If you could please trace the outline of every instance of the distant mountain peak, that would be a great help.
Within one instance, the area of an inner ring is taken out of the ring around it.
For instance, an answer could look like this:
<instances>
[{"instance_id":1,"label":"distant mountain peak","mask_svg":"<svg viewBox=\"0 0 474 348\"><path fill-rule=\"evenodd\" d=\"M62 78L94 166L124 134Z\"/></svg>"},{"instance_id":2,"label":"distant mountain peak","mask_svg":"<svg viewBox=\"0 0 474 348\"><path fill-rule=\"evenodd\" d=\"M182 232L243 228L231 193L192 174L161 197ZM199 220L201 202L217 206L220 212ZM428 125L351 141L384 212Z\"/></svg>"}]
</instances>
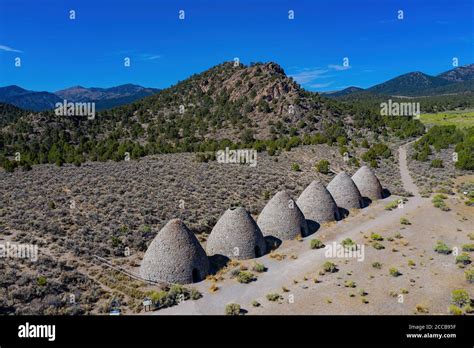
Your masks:
<instances>
[{"instance_id":1,"label":"distant mountain peak","mask_svg":"<svg viewBox=\"0 0 474 348\"><path fill-rule=\"evenodd\" d=\"M460 82L469 81L474 79L474 64L469 64L464 66L458 67L455 68L445 72L438 75L437 76L448 81L455 82Z\"/></svg>"},{"instance_id":2,"label":"distant mountain peak","mask_svg":"<svg viewBox=\"0 0 474 348\"><path fill-rule=\"evenodd\" d=\"M364 91L364 89L356 86L351 86L341 90L326 92L321 93L321 94L332 97L340 97L355 93Z\"/></svg>"},{"instance_id":3,"label":"distant mountain peak","mask_svg":"<svg viewBox=\"0 0 474 348\"><path fill-rule=\"evenodd\" d=\"M35 111L40 111L53 109L56 103L65 100L72 102L96 102L96 110L100 110L130 103L142 98L159 92L158 89L144 87L132 84L125 84L119 86L108 88L88 88L78 85L57 91L53 93L42 91L29 91L15 85L3 87L0 88L0 101L14 105L20 108Z\"/></svg>"},{"instance_id":4,"label":"distant mountain peak","mask_svg":"<svg viewBox=\"0 0 474 348\"><path fill-rule=\"evenodd\" d=\"M416 71L403 74L382 83L373 86L367 89L361 89L350 87L340 91L321 93L329 97L342 97L354 94L355 97L360 97L362 92L366 97L372 94L398 96L415 96L432 95L451 94L473 92L474 78L474 64L469 64L464 66L458 67L442 73L436 76L429 75L420 71Z\"/></svg>"},{"instance_id":5,"label":"distant mountain peak","mask_svg":"<svg viewBox=\"0 0 474 348\"><path fill-rule=\"evenodd\" d=\"M368 91L379 94L392 95L418 95L423 94L424 90L435 88L449 84L449 82L441 78L431 76L419 71L415 71L401 75L392 79L369 88Z\"/></svg>"}]
</instances>

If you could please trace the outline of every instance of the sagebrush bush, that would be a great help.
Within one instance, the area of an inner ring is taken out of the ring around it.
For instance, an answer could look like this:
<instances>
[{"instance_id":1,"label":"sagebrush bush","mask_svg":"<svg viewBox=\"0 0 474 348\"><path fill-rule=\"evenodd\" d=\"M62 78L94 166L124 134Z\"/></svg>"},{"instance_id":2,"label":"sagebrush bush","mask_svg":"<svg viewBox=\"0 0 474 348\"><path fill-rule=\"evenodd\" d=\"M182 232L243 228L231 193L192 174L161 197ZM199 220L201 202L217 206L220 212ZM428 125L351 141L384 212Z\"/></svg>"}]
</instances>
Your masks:
<instances>
[{"instance_id":1,"label":"sagebrush bush","mask_svg":"<svg viewBox=\"0 0 474 348\"><path fill-rule=\"evenodd\" d=\"M270 302L274 302L279 300L283 297L277 293L270 293L266 295L267 300L272 301Z\"/></svg>"},{"instance_id":2,"label":"sagebrush bush","mask_svg":"<svg viewBox=\"0 0 474 348\"><path fill-rule=\"evenodd\" d=\"M393 267L392 266L389 270L389 274L393 276L393 277L397 277L401 275L401 274L397 268Z\"/></svg>"},{"instance_id":3,"label":"sagebrush bush","mask_svg":"<svg viewBox=\"0 0 474 348\"><path fill-rule=\"evenodd\" d=\"M448 309L451 314L456 315L461 315L463 314L463 310L457 306L455 305L450 305Z\"/></svg>"},{"instance_id":4,"label":"sagebrush bush","mask_svg":"<svg viewBox=\"0 0 474 348\"><path fill-rule=\"evenodd\" d=\"M384 239L381 235L374 233L371 234L371 239L377 241L383 241Z\"/></svg>"},{"instance_id":5,"label":"sagebrush bush","mask_svg":"<svg viewBox=\"0 0 474 348\"><path fill-rule=\"evenodd\" d=\"M249 283L257 279L255 277L251 272L245 271L240 271L237 276L237 281L241 283Z\"/></svg>"},{"instance_id":6,"label":"sagebrush bush","mask_svg":"<svg viewBox=\"0 0 474 348\"><path fill-rule=\"evenodd\" d=\"M452 291L451 298L452 303L460 307L470 304L470 299L469 295L466 290L461 289L457 289Z\"/></svg>"},{"instance_id":7,"label":"sagebrush bush","mask_svg":"<svg viewBox=\"0 0 474 348\"><path fill-rule=\"evenodd\" d=\"M353 251L356 247L356 245L355 243L352 239L348 238L345 238L341 243L342 246L347 249L353 249Z\"/></svg>"},{"instance_id":8,"label":"sagebrush bush","mask_svg":"<svg viewBox=\"0 0 474 348\"><path fill-rule=\"evenodd\" d=\"M408 219L403 217L403 218L400 219L400 223L403 225L409 225L411 224L409 220Z\"/></svg>"},{"instance_id":9,"label":"sagebrush bush","mask_svg":"<svg viewBox=\"0 0 474 348\"><path fill-rule=\"evenodd\" d=\"M235 303L231 303L231 304L226 305L225 310L225 314L233 316L240 315L241 311L241 307L240 305Z\"/></svg>"},{"instance_id":10,"label":"sagebrush bush","mask_svg":"<svg viewBox=\"0 0 474 348\"><path fill-rule=\"evenodd\" d=\"M462 253L456 257L456 264L459 264L466 265L471 263L470 255L467 253Z\"/></svg>"},{"instance_id":11,"label":"sagebrush bush","mask_svg":"<svg viewBox=\"0 0 474 348\"><path fill-rule=\"evenodd\" d=\"M337 266L333 263L329 261L328 261L324 263L322 267L325 272L328 272L333 273L337 271Z\"/></svg>"},{"instance_id":12,"label":"sagebrush bush","mask_svg":"<svg viewBox=\"0 0 474 348\"><path fill-rule=\"evenodd\" d=\"M449 254L451 253L451 249L443 242L442 241L438 241L434 249L435 252L443 254Z\"/></svg>"},{"instance_id":13,"label":"sagebrush bush","mask_svg":"<svg viewBox=\"0 0 474 348\"><path fill-rule=\"evenodd\" d=\"M255 262L252 269L253 269L253 271L260 273L265 272L267 269L264 265L259 263Z\"/></svg>"},{"instance_id":14,"label":"sagebrush bush","mask_svg":"<svg viewBox=\"0 0 474 348\"><path fill-rule=\"evenodd\" d=\"M318 239L313 239L310 241L310 245L311 249L316 249L323 248L325 246L322 241L321 241Z\"/></svg>"},{"instance_id":15,"label":"sagebrush bush","mask_svg":"<svg viewBox=\"0 0 474 348\"><path fill-rule=\"evenodd\" d=\"M297 172L301 171L299 164L295 163L294 162L291 166L291 170L293 171L297 171Z\"/></svg>"},{"instance_id":16,"label":"sagebrush bush","mask_svg":"<svg viewBox=\"0 0 474 348\"><path fill-rule=\"evenodd\" d=\"M474 244L466 244L462 245L462 250L468 252L474 251Z\"/></svg>"},{"instance_id":17,"label":"sagebrush bush","mask_svg":"<svg viewBox=\"0 0 474 348\"><path fill-rule=\"evenodd\" d=\"M465 271L465 275L466 279L469 283L474 283L474 268L472 268L470 269Z\"/></svg>"},{"instance_id":18,"label":"sagebrush bush","mask_svg":"<svg viewBox=\"0 0 474 348\"><path fill-rule=\"evenodd\" d=\"M373 262L372 265L373 268L380 269L382 268L382 264L379 262Z\"/></svg>"},{"instance_id":19,"label":"sagebrush bush","mask_svg":"<svg viewBox=\"0 0 474 348\"><path fill-rule=\"evenodd\" d=\"M378 242L373 242L372 245L372 247L376 249L376 250L380 250L385 248L384 245Z\"/></svg>"},{"instance_id":20,"label":"sagebrush bush","mask_svg":"<svg viewBox=\"0 0 474 348\"><path fill-rule=\"evenodd\" d=\"M325 160L322 160L318 162L315 167L318 172L324 174L328 174L329 172L329 161Z\"/></svg>"}]
</instances>

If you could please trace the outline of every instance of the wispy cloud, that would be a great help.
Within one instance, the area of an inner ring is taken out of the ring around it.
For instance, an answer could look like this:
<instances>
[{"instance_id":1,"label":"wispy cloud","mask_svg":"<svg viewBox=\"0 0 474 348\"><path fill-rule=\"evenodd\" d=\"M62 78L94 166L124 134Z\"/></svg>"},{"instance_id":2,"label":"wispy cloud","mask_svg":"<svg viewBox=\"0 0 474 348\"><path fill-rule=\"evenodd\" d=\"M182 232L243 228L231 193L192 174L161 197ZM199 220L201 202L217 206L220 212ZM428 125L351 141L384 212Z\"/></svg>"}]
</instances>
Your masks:
<instances>
[{"instance_id":1,"label":"wispy cloud","mask_svg":"<svg viewBox=\"0 0 474 348\"><path fill-rule=\"evenodd\" d=\"M396 19L383 19L385 20L381 20L377 23L382 24L386 24L395 23L396 21Z\"/></svg>"},{"instance_id":2,"label":"wispy cloud","mask_svg":"<svg viewBox=\"0 0 474 348\"><path fill-rule=\"evenodd\" d=\"M326 67L304 68L299 68L295 73L289 74L296 82L309 88L325 88L333 84L335 81L328 81L329 78L333 78L338 71L342 71L347 70L353 68L350 66L338 65L334 64L330 64Z\"/></svg>"},{"instance_id":3,"label":"wispy cloud","mask_svg":"<svg viewBox=\"0 0 474 348\"><path fill-rule=\"evenodd\" d=\"M348 66L333 64L331 64L327 66L329 67L327 68L332 69L337 71L341 71L350 69L351 67L350 65Z\"/></svg>"},{"instance_id":4,"label":"wispy cloud","mask_svg":"<svg viewBox=\"0 0 474 348\"><path fill-rule=\"evenodd\" d=\"M145 52L133 49L129 49L127 50L119 50L112 53L112 55L115 59L116 56L124 57L128 57L135 61L155 61L160 59L163 58L163 54L153 53L145 53Z\"/></svg>"},{"instance_id":5,"label":"wispy cloud","mask_svg":"<svg viewBox=\"0 0 474 348\"><path fill-rule=\"evenodd\" d=\"M309 87L312 88L324 88L329 86L334 82L329 82L325 83L320 83L310 84Z\"/></svg>"},{"instance_id":6,"label":"wispy cloud","mask_svg":"<svg viewBox=\"0 0 474 348\"><path fill-rule=\"evenodd\" d=\"M22 53L22 51L5 45L0 45L0 51L13 52Z\"/></svg>"},{"instance_id":7,"label":"wispy cloud","mask_svg":"<svg viewBox=\"0 0 474 348\"><path fill-rule=\"evenodd\" d=\"M163 56L159 55L147 55L143 58L146 60L154 60L159 59Z\"/></svg>"},{"instance_id":8,"label":"wispy cloud","mask_svg":"<svg viewBox=\"0 0 474 348\"><path fill-rule=\"evenodd\" d=\"M296 73L289 75L297 82L304 85L309 83L317 79L328 77L324 75L328 72L328 69L316 68L305 68L300 71Z\"/></svg>"},{"instance_id":9,"label":"wispy cloud","mask_svg":"<svg viewBox=\"0 0 474 348\"><path fill-rule=\"evenodd\" d=\"M145 61L151 61L156 60L162 58L162 55L157 54L153 54L143 53L138 55L138 60Z\"/></svg>"}]
</instances>

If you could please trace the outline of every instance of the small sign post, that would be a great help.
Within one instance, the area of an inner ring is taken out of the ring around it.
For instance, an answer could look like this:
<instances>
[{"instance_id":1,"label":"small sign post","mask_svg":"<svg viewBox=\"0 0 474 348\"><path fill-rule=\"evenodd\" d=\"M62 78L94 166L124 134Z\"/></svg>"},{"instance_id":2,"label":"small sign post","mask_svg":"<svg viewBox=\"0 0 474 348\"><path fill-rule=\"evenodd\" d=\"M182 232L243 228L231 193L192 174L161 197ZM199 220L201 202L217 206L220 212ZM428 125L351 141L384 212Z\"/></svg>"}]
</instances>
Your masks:
<instances>
[{"instance_id":1,"label":"small sign post","mask_svg":"<svg viewBox=\"0 0 474 348\"><path fill-rule=\"evenodd\" d=\"M145 298L143 302L143 306L145 310L146 313L148 311L151 310L152 300L149 298Z\"/></svg>"},{"instance_id":2,"label":"small sign post","mask_svg":"<svg viewBox=\"0 0 474 348\"><path fill-rule=\"evenodd\" d=\"M113 315L120 315L121 313L120 306L120 302L117 300L113 299L111 303L111 308L110 313L111 317Z\"/></svg>"}]
</instances>

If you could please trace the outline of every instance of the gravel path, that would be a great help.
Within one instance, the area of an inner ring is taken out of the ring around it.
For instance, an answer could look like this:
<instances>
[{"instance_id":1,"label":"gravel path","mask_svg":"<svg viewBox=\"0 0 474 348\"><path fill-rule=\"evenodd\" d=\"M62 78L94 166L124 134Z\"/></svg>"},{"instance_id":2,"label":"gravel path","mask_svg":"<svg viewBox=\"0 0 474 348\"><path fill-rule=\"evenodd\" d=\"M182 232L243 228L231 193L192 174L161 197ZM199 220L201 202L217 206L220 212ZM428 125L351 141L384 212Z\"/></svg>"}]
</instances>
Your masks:
<instances>
[{"instance_id":1,"label":"gravel path","mask_svg":"<svg viewBox=\"0 0 474 348\"><path fill-rule=\"evenodd\" d=\"M410 192L415 196L419 196L418 188L412 179L409 172L407 162L407 147L415 141L413 141L403 145L399 147L399 165L402 182L405 189Z\"/></svg>"}]
</instances>

